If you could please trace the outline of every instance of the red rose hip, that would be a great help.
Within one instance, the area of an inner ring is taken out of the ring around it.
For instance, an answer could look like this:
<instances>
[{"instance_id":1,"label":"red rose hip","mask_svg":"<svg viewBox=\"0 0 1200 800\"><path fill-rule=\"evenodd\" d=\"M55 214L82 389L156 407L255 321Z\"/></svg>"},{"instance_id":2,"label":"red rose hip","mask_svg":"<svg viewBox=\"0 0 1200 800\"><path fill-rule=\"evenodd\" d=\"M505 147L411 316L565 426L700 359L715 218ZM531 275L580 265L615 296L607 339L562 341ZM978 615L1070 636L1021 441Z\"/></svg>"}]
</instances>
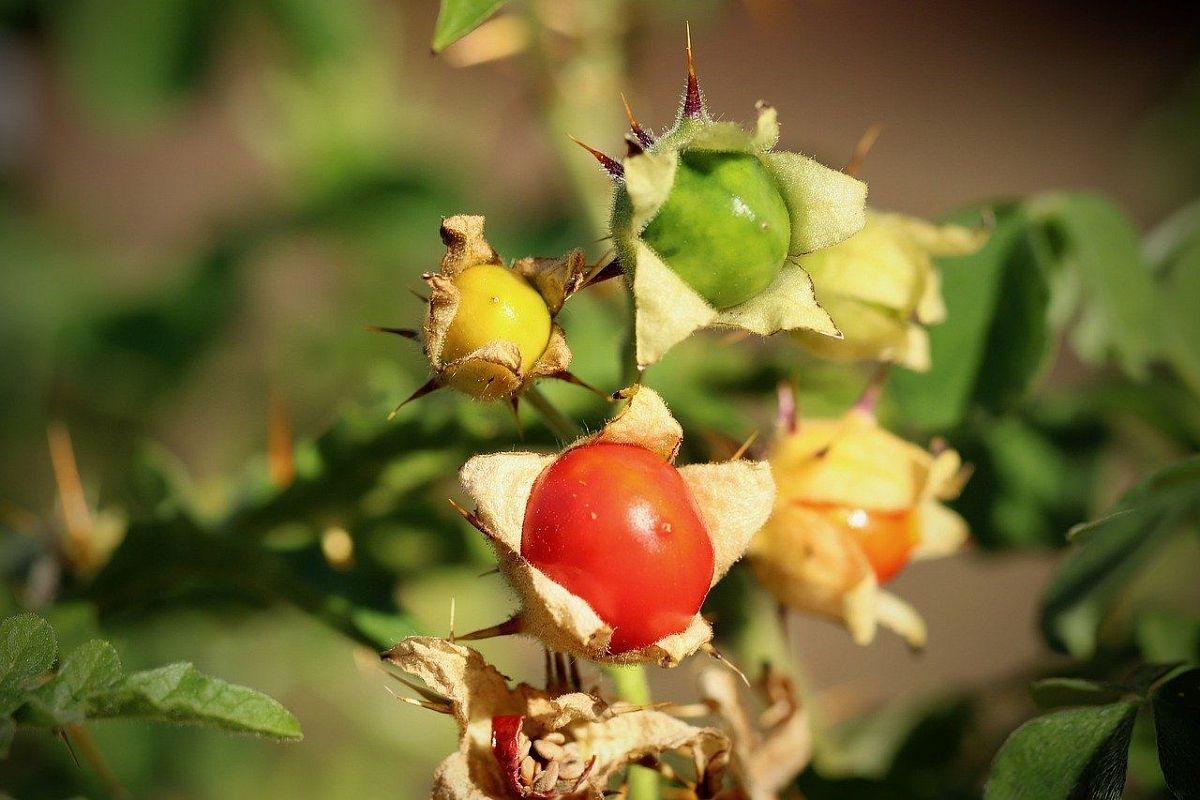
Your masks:
<instances>
[{"instance_id":1,"label":"red rose hip","mask_svg":"<svg viewBox=\"0 0 1200 800\"><path fill-rule=\"evenodd\" d=\"M573 448L555 461L536 478L525 512L521 546L522 556L554 581L587 602L599 617L614 630L609 650L616 655L643 647L687 628L708 593L715 569L712 542L688 489L677 470L659 455L637 445L598 443Z\"/></svg>"}]
</instances>

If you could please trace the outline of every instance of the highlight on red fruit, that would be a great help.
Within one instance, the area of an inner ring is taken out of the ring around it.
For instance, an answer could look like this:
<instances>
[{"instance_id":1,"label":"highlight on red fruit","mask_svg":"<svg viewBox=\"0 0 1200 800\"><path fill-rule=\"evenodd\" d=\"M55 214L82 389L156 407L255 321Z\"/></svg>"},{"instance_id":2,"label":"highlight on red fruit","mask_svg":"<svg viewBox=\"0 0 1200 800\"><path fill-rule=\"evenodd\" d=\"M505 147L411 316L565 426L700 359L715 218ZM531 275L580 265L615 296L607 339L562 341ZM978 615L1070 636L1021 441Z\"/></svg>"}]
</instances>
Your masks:
<instances>
[{"instance_id":1,"label":"highlight on red fruit","mask_svg":"<svg viewBox=\"0 0 1200 800\"><path fill-rule=\"evenodd\" d=\"M614 630L609 650L617 654L639 649L687 628L703 602L714 577L714 548L689 489L675 467L660 455L632 444L596 443L575 447L550 464L535 481L525 512L520 555L557 583L581 598Z\"/></svg>"}]
</instances>

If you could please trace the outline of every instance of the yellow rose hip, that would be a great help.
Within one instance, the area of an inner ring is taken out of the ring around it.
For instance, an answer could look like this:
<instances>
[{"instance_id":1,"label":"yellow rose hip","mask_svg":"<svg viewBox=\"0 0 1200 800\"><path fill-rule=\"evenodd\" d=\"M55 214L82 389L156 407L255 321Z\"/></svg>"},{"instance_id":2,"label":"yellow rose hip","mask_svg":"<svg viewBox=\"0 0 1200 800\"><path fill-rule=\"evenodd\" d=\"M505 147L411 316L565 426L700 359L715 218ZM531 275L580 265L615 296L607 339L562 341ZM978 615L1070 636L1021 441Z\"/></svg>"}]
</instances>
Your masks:
<instances>
[{"instance_id":1,"label":"yellow rose hip","mask_svg":"<svg viewBox=\"0 0 1200 800\"><path fill-rule=\"evenodd\" d=\"M494 342L512 342L520 353L520 374L528 373L547 347L552 329L551 316L545 300L527 280L506 266L485 264L471 267L456 276L453 282L459 293L459 306L442 342L441 360L446 363L458 361ZM501 371L505 367L475 359L449 371L447 381L450 386L466 394L487 399L499 397L498 388L505 385Z\"/></svg>"},{"instance_id":2,"label":"yellow rose hip","mask_svg":"<svg viewBox=\"0 0 1200 800\"><path fill-rule=\"evenodd\" d=\"M520 395L538 378L556 378L590 388L568 371L571 355L563 331L554 320L568 297L585 284L589 271L583 252L577 249L559 258L526 257L507 265L483 235L484 217L461 215L443 218L440 233L446 249L438 272L421 275L431 291L421 330L402 328L375 328L421 342L434 375L394 410L393 415L408 402L447 386L479 400L507 400L516 412Z\"/></svg>"}]
</instances>

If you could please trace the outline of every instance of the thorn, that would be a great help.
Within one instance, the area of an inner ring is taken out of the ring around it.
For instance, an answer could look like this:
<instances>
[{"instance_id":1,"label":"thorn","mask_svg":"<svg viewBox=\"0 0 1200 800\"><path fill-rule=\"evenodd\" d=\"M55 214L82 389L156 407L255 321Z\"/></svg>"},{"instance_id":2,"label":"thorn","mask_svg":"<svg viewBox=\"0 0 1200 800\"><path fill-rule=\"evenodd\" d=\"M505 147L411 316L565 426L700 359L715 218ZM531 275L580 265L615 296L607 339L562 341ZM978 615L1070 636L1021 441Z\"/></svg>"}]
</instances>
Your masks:
<instances>
[{"instance_id":1,"label":"thorn","mask_svg":"<svg viewBox=\"0 0 1200 800\"><path fill-rule=\"evenodd\" d=\"M633 134L627 133L624 138L626 145L626 158L637 156L642 154L646 149Z\"/></svg>"},{"instance_id":2,"label":"thorn","mask_svg":"<svg viewBox=\"0 0 1200 800\"><path fill-rule=\"evenodd\" d=\"M48 444L59 502L61 506L71 564L78 570L87 571L93 564L93 550L91 538L93 527L93 520L84 491L70 433L63 422L52 422L47 429Z\"/></svg>"},{"instance_id":3,"label":"thorn","mask_svg":"<svg viewBox=\"0 0 1200 800\"><path fill-rule=\"evenodd\" d=\"M623 178L624 173L624 169L622 165L605 154L601 151L586 144L574 136L569 136L570 139L594 156L600 164L603 170L611 177L615 179Z\"/></svg>"},{"instance_id":4,"label":"thorn","mask_svg":"<svg viewBox=\"0 0 1200 800\"><path fill-rule=\"evenodd\" d=\"M695 120L701 119L705 114L704 102L700 91L694 65L693 53L690 32L690 23L685 23L687 40L687 83L684 101L681 113L685 117Z\"/></svg>"},{"instance_id":5,"label":"thorn","mask_svg":"<svg viewBox=\"0 0 1200 800\"><path fill-rule=\"evenodd\" d=\"M384 689L396 699L403 703L434 711L438 713L448 714L452 714L452 708L446 706L438 703L411 698L403 695L398 694L385 685Z\"/></svg>"},{"instance_id":6,"label":"thorn","mask_svg":"<svg viewBox=\"0 0 1200 800\"><path fill-rule=\"evenodd\" d=\"M281 393L272 390L268 395L267 438L267 448L268 472L270 483L277 489L284 489L293 482L296 473L293 433L288 407Z\"/></svg>"},{"instance_id":7,"label":"thorn","mask_svg":"<svg viewBox=\"0 0 1200 800\"><path fill-rule=\"evenodd\" d=\"M730 458L729 461L738 461L744 456L750 447L759 436L760 431L756 429L751 433Z\"/></svg>"},{"instance_id":8,"label":"thorn","mask_svg":"<svg viewBox=\"0 0 1200 800\"><path fill-rule=\"evenodd\" d=\"M741 670L718 651L716 647L709 642L704 644L701 649L716 660L738 675L747 688L751 688L751 684L745 675Z\"/></svg>"},{"instance_id":9,"label":"thorn","mask_svg":"<svg viewBox=\"0 0 1200 800\"><path fill-rule=\"evenodd\" d=\"M782 380L777 387L777 428L788 435L796 433L798 425L795 393L790 383Z\"/></svg>"},{"instance_id":10,"label":"thorn","mask_svg":"<svg viewBox=\"0 0 1200 800\"><path fill-rule=\"evenodd\" d=\"M596 284L625 275L625 270L618 259L614 256L613 260L598 269L589 276L581 288L587 288Z\"/></svg>"},{"instance_id":11,"label":"thorn","mask_svg":"<svg viewBox=\"0 0 1200 800\"><path fill-rule=\"evenodd\" d=\"M373 332L378 332L398 335L411 340L417 340L419 337L419 332L415 329L368 325L367 330Z\"/></svg>"},{"instance_id":12,"label":"thorn","mask_svg":"<svg viewBox=\"0 0 1200 800\"><path fill-rule=\"evenodd\" d=\"M438 390L443 387L437 383L436 377L430 379L405 400L395 407L387 416L387 420L392 420L405 405Z\"/></svg>"},{"instance_id":13,"label":"thorn","mask_svg":"<svg viewBox=\"0 0 1200 800\"><path fill-rule=\"evenodd\" d=\"M568 670L564 654L556 650L553 654L555 667L556 680L555 685L555 689L560 692L566 690L568 681Z\"/></svg>"},{"instance_id":14,"label":"thorn","mask_svg":"<svg viewBox=\"0 0 1200 800\"><path fill-rule=\"evenodd\" d=\"M481 578L500 573L500 568L497 566L478 574L477 577Z\"/></svg>"},{"instance_id":15,"label":"thorn","mask_svg":"<svg viewBox=\"0 0 1200 800\"><path fill-rule=\"evenodd\" d=\"M482 533L491 538L492 534L486 529L482 522L474 512L468 510L449 497L448 501L452 508L457 512L470 524Z\"/></svg>"},{"instance_id":16,"label":"thorn","mask_svg":"<svg viewBox=\"0 0 1200 800\"><path fill-rule=\"evenodd\" d=\"M384 674L402 684L418 694L428 702L441 705L449 705L451 702L450 698L440 693L419 684L397 673L382 668Z\"/></svg>"},{"instance_id":17,"label":"thorn","mask_svg":"<svg viewBox=\"0 0 1200 800\"><path fill-rule=\"evenodd\" d=\"M577 659L572 654L568 658L568 664L570 680L570 685L573 690L577 692L582 692L582 682Z\"/></svg>"},{"instance_id":18,"label":"thorn","mask_svg":"<svg viewBox=\"0 0 1200 800\"><path fill-rule=\"evenodd\" d=\"M422 294L416 290L408 287L408 292L418 299L424 303L429 303L431 299L427 296Z\"/></svg>"},{"instance_id":19,"label":"thorn","mask_svg":"<svg viewBox=\"0 0 1200 800\"><path fill-rule=\"evenodd\" d=\"M56 730L56 733L66 747L76 768L80 768L81 766L79 759L65 729L60 728Z\"/></svg>"},{"instance_id":20,"label":"thorn","mask_svg":"<svg viewBox=\"0 0 1200 800\"><path fill-rule=\"evenodd\" d=\"M496 625L474 631L457 637L456 641L471 641L520 634L524 629L524 624L519 614L509 619Z\"/></svg>"},{"instance_id":21,"label":"thorn","mask_svg":"<svg viewBox=\"0 0 1200 800\"><path fill-rule=\"evenodd\" d=\"M518 439L523 441L523 427L520 416L520 395L515 395L510 398L509 404L517 431Z\"/></svg>"},{"instance_id":22,"label":"thorn","mask_svg":"<svg viewBox=\"0 0 1200 800\"><path fill-rule=\"evenodd\" d=\"M455 640L455 628L456 606L456 598L452 595L450 606L450 619L448 639L452 644Z\"/></svg>"},{"instance_id":23,"label":"thorn","mask_svg":"<svg viewBox=\"0 0 1200 800\"><path fill-rule=\"evenodd\" d=\"M604 399L611 401L613 396L598 389L583 381L568 370L564 370L545 376L552 379L560 380L583 388L591 392Z\"/></svg>"},{"instance_id":24,"label":"thorn","mask_svg":"<svg viewBox=\"0 0 1200 800\"><path fill-rule=\"evenodd\" d=\"M843 171L849 176L856 177L864 161L883 129L881 123L873 123L860 137L852 153L851 157Z\"/></svg>"},{"instance_id":25,"label":"thorn","mask_svg":"<svg viewBox=\"0 0 1200 800\"><path fill-rule=\"evenodd\" d=\"M654 141L653 136L643 129L637 121L633 113L629 103L624 93L621 93L621 97L624 108L630 127L632 133L643 149L649 149Z\"/></svg>"},{"instance_id":26,"label":"thorn","mask_svg":"<svg viewBox=\"0 0 1200 800\"><path fill-rule=\"evenodd\" d=\"M873 415L890 370L890 363L881 363L874 373L854 407L858 411Z\"/></svg>"}]
</instances>

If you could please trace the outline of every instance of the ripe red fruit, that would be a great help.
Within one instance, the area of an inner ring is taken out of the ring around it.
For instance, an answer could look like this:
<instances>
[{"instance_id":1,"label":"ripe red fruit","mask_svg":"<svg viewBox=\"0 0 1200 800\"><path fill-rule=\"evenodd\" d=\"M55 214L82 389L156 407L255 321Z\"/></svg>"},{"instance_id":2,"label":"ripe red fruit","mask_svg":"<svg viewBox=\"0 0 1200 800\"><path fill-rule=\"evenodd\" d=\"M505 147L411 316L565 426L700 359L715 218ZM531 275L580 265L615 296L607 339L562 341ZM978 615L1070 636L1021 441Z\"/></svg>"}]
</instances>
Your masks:
<instances>
[{"instance_id":1,"label":"ripe red fruit","mask_svg":"<svg viewBox=\"0 0 1200 800\"><path fill-rule=\"evenodd\" d=\"M643 447L625 444L597 443L573 448L546 468L534 483L524 517L521 551L524 558L560 585L587 602L599 617L614 630L609 652L617 654L641 648L687 628L707 594L715 571L712 543L688 489L676 469L664 459Z\"/></svg>"}]
</instances>

